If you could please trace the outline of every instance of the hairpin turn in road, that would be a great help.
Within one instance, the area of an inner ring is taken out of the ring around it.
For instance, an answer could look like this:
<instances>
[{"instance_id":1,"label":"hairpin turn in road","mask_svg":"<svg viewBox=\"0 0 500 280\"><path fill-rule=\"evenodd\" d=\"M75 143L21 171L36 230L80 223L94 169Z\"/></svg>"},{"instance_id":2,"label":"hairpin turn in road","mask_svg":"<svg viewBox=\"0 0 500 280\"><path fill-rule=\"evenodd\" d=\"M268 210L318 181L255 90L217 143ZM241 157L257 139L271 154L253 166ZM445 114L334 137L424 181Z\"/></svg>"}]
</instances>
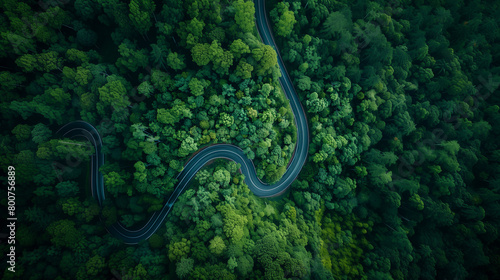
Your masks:
<instances>
[{"instance_id":1,"label":"hairpin turn in road","mask_svg":"<svg viewBox=\"0 0 500 280\"><path fill-rule=\"evenodd\" d=\"M178 182L174 191L169 198L167 202L160 211L155 212L142 228L133 230L127 228L118 222L106 228L114 236L129 244L136 244L143 240L147 239L158 230L171 210L175 202L198 171L208 162L214 159L221 158L229 159L241 164L241 171L245 176L245 182L255 195L261 197L271 197L279 195L286 191L299 174L306 161L309 145L309 134L306 116L297 94L294 88L275 43L265 11L265 5L264 0L255 0L256 20L257 28L264 44L270 45L277 51L278 59L278 65L282 75L279 79L280 84L288 99L294 116L297 129L297 137L294 155L286 171L281 180L272 185L263 184L258 177L253 163L238 146L227 144L212 145L198 152L185 166L183 170L177 177ZM98 131L89 123L82 121L76 121L67 124L58 131L59 136L69 138L84 137L94 146L95 152L91 159L91 183L92 195L101 206L105 199L103 176L99 169L104 163L104 156L102 152L102 142Z\"/></svg>"}]
</instances>

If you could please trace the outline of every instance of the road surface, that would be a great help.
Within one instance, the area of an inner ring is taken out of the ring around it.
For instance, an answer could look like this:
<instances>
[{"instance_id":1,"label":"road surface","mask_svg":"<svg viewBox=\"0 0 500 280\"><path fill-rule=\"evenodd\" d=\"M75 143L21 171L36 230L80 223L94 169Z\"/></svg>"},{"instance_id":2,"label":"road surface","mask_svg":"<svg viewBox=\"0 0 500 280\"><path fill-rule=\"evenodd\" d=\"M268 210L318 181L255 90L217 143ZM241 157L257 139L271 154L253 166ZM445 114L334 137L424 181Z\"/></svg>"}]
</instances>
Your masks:
<instances>
[{"instance_id":1,"label":"road surface","mask_svg":"<svg viewBox=\"0 0 500 280\"><path fill-rule=\"evenodd\" d=\"M159 229L168 215L177 199L183 192L189 182L206 163L217 158L226 158L241 164L241 171L245 176L245 182L255 195L261 197L271 197L279 195L286 191L299 174L307 158L309 142L309 132L305 113L281 58L273 37L269 22L266 15L264 0L255 0L256 20L257 28L264 44L273 46L278 52L278 65L282 74L279 81L290 103L294 116L297 129L297 138L294 155L286 171L281 180L272 185L263 184L257 176L253 162L247 157L239 147L228 144L212 145L198 152L185 166L183 170L177 177L178 182L174 191L160 211L155 212L142 228L133 230L127 228L118 222L106 228L114 236L129 244L136 244L143 240L147 239ZM69 138L84 137L94 146L95 152L91 159L91 187L93 196L101 206L105 199L103 177L98 168L104 164L104 156L101 151L102 147L102 142L98 132L92 125L83 121L76 121L67 124L58 131L58 135Z\"/></svg>"}]
</instances>

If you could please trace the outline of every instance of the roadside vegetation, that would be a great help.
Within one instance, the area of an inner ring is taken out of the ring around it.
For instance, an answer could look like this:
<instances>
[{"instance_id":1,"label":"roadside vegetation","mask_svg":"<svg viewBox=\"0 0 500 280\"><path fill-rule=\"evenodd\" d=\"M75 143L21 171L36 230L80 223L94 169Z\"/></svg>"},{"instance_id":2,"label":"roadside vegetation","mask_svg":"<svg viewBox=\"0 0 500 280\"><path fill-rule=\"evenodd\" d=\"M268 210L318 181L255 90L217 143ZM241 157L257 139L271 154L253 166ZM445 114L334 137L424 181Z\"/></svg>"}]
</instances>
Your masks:
<instances>
[{"instance_id":1,"label":"roadside vegetation","mask_svg":"<svg viewBox=\"0 0 500 280\"><path fill-rule=\"evenodd\" d=\"M4 269L3 279L256 279L499 279L500 178L499 115L500 58L499 3L482 1L346 1L314 0L267 1L269 16L278 47L307 114L311 139L308 161L288 192L278 199L261 199L250 193L237 164L223 160L214 161L199 172L173 208L164 225L151 238L132 247L110 236L104 227L118 221L129 227L139 227L166 202L187 159L201 148L220 142L239 146L255 164L259 178L270 183L280 180L295 148L296 130L289 104L279 86L276 50L261 43L255 29L253 1L112 0L34 1L5 0L0 2L0 108L1 112L0 167L15 166L17 187L16 274ZM107 200L101 208L90 195L88 175L92 146L79 139L62 139L55 134L62 124L81 119L95 125L102 138L106 163L102 168ZM7 254L8 243L0 243L1 254ZM7 205L6 190L2 190L1 205Z\"/></svg>"}]
</instances>

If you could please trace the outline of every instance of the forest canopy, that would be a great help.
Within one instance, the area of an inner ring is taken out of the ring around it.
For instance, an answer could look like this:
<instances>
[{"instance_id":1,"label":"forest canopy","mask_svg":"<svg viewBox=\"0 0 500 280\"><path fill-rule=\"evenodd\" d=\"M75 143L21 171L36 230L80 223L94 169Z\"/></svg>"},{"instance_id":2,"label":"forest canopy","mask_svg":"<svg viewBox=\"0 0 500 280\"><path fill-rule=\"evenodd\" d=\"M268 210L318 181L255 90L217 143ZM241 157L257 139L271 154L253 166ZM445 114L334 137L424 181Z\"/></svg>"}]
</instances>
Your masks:
<instances>
[{"instance_id":1,"label":"forest canopy","mask_svg":"<svg viewBox=\"0 0 500 280\"><path fill-rule=\"evenodd\" d=\"M497 140L500 132L500 25L498 1L462 1L307 0L264 1L277 48L262 44L255 25L256 4L249 0L162 0L79 0L31 1L4 0L0 2L0 106L1 110L0 165L3 171L15 166L16 194L16 272L4 269L3 279L271 279L500 279L500 148ZM164 205L177 184L177 176L192 155L206 146L221 143L235 144L254 162L259 179L269 183L279 181L294 153L297 135L293 114L279 83L278 53L282 57L307 116L311 140L306 165L287 193L276 199L257 198L247 187L236 163L219 159L202 168L172 208L164 224L148 239L134 246L125 244L106 232L106 227L118 221L127 227L139 228ZM88 140L57 137L61 125L80 119L94 125L102 138L105 163L99 170L103 175L107 201L101 207L91 195L89 173L94 150ZM7 208L8 191L2 187L0 203ZM0 243L1 253L7 256L11 245Z\"/></svg>"}]
</instances>

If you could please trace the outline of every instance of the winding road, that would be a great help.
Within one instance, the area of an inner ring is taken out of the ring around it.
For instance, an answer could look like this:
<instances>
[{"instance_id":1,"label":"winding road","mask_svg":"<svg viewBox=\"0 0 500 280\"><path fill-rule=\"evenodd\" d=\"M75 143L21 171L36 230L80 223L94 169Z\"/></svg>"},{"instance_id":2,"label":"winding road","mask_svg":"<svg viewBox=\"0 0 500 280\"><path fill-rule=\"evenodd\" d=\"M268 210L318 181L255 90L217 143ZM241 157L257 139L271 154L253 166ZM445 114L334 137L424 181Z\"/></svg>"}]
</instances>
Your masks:
<instances>
[{"instance_id":1,"label":"winding road","mask_svg":"<svg viewBox=\"0 0 500 280\"><path fill-rule=\"evenodd\" d=\"M178 198L195 175L207 162L219 158L226 158L241 164L241 171L245 178L245 182L255 195L261 197L271 197L279 195L286 191L299 174L307 158L309 142L309 132L305 113L287 72L275 43L266 14L264 0L255 0L256 20L257 28L264 43L274 47L278 54L278 64L282 74L279 81L290 103L295 119L297 130L297 137L294 155L282 179L273 185L264 184L257 176L253 162L249 159L239 147L228 144L212 145L198 152L185 166L182 172L177 176L178 184L166 203L160 211L155 212L142 228L133 230L127 228L118 222L106 228L114 236L129 244L136 244L143 240L147 239L160 228ZM91 159L91 187L93 196L101 206L105 199L103 176L98 168L104 164L104 156L101 151L102 147L102 142L98 132L92 125L83 121L76 121L66 124L56 134L66 138L84 137L95 147L95 153Z\"/></svg>"}]
</instances>

